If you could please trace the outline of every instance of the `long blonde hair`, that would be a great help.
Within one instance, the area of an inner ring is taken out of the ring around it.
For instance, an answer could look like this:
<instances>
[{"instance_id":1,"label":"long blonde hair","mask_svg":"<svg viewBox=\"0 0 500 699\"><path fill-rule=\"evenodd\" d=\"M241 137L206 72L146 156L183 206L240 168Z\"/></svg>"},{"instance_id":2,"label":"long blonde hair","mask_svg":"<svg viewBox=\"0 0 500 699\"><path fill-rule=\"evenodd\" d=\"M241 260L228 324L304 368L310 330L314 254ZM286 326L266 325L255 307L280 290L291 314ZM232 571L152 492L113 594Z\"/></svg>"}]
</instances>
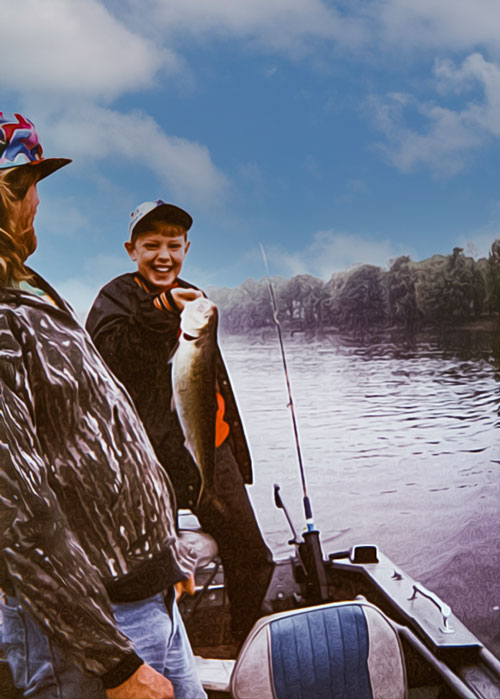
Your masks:
<instances>
[{"instance_id":1,"label":"long blonde hair","mask_svg":"<svg viewBox=\"0 0 500 699\"><path fill-rule=\"evenodd\" d=\"M23 168L0 170L0 287L16 285L25 280L29 281L32 275L26 268L24 263L32 251L28 245L27 231L22 230L18 218L18 209L17 205L25 196L29 188L36 180L31 172L27 171Z\"/></svg>"}]
</instances>

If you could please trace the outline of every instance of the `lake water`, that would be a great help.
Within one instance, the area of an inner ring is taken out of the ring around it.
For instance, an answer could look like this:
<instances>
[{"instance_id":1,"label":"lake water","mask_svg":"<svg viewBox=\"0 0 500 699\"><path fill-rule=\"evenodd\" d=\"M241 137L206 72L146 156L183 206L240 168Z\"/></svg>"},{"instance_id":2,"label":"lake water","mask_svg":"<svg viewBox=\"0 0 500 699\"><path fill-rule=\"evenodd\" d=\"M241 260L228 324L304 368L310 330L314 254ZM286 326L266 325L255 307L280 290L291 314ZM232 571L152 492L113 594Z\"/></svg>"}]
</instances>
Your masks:
<instances>
[{"instance_id":1,"label":"lake water","mask_svg":"<svg viewBox=\"0 0 500 699\"><path fill-rule=\"evenodd\" d=\"M499 405L500 364L496 347L498 340L492 333L466 331L444 335L360 343L332 337L314 341L286 340L286 352L308 488L313 506L315 523L322 533L325 552L347 548L356 543L374 543L407 572L443 598L453 610L492 651L500 655L500 518L498 513L500 492ZM266 539L278 557L292 552L287 543L289 532L283 512L273 506L273 484L277 482L298 531L303 529L302 495L291 419L278 341L272 332L266 341L221 337L221 343L246 428L253 456L255 484L249 490Z\"/></svg>"}]
</instances>

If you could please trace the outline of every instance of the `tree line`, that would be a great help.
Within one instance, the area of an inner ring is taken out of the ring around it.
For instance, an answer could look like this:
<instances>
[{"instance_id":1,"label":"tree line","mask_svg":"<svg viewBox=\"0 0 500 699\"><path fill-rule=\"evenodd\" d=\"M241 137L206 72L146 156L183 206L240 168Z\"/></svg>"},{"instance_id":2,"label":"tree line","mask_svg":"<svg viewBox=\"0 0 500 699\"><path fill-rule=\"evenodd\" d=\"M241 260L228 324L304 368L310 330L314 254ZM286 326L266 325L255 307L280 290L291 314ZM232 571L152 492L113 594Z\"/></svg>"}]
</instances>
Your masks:
<instances>
[{"instance_id":1,"label":"tree line","mask_svg":"<svg viewBox=\"0 0 500 699\"><path fill-rule=\"evenodd\" d=\"M500 239L492 244L488 258L475 259L465 255L463 248L455 247L451 255L436 255L416 263L407 256L401 256L392 261L388 270L367 264L333 274L327 282L308 274L299 274L290 279L274 277L272 282L277 303L279 320L283 328L292 332L361 331L382 328L404 328L414 330L424 327L465 325L485 317L492 318L500 314ZM212 288L208 294L219 305L221 331L232 334L244 334L264 329L273 325L268 279L257 280L249 279L236 288Z\"/></svg>"}]
</instances>

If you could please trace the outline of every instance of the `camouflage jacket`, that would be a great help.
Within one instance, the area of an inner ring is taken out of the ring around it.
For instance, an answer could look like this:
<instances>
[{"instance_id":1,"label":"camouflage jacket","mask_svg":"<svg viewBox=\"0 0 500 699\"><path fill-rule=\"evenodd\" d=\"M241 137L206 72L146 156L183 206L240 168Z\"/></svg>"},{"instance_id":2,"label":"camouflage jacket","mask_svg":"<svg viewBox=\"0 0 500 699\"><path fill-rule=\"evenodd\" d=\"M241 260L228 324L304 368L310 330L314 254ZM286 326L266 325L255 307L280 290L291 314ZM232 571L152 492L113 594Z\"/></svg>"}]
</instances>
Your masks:
<instances>
[{"instance_id":1,"label":"camouflage jacket","mask_svg":"<svg viewBox=\"0 0 500 699\"><path fill-rule=\"evenodd\" d=\"M46 288L56 306L30 293L8 287L0 290L0 583L6 594L14 594L54 642L72 654L86 671L107 679L137 660L131 642L116 628L109 603L147 598L190 574L193 562L180 548L176 533L170 482L158 462L130 398L109 371L85 331L76 320L71 310L43 280L36 278L37 287Z\"/></svg>"}]
</instances>

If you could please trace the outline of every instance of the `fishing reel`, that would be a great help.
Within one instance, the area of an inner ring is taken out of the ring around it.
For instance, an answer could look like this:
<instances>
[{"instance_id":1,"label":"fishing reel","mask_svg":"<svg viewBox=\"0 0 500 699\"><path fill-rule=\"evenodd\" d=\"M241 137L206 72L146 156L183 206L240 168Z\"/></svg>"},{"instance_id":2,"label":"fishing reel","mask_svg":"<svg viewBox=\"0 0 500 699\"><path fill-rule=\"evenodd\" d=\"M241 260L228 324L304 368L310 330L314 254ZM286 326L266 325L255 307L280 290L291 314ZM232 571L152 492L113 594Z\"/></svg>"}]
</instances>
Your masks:
<instances>
[{"instance_id":1,"label":"fishing reel","mask_svg":"<svg viewBox=\"0 0 500 699\"><path fill-rule=\"evenodd\" d=\"M279 484L274 484L274 501L277 508L283 510L293 537L288 541L288 545L295 545L297 553L297 564L294 568L294 575L296 582L305 587L307 600L315 603L327 601L330 599L323 555L320 538L320 532L308 524L308 528L299 539L290 516L284 504L280 494L280 488Z\"/></svg>"}]
</instances>

